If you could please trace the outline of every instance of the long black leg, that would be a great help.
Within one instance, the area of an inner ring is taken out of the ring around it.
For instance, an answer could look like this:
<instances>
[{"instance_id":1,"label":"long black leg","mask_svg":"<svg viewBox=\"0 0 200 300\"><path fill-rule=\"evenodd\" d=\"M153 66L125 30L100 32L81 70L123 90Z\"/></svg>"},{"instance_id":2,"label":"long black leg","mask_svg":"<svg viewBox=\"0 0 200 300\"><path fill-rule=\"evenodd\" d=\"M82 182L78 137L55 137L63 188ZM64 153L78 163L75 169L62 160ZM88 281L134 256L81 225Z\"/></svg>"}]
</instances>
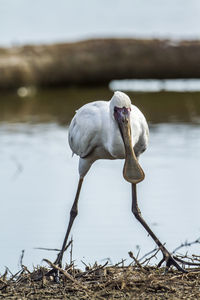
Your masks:
<instances>
[{"instance_id":1,"label":"long black leg","mask_svg":"<svg viewBox=\"0 0 200 300\"><path fill-rule=\"evenodd\" d=\"M147 224L143 218L140 211L138 206L137 199L136 184L133 184L132 182L132 211L137 220L141 223L146 230L153 239L163 253L163 258L160 263L159 265L161 265L165 260L166 262L166 269L168 270L171 265L175 266L179 271L186 272L175 260L169 252L160 241L153 232Z\"/></svg>"},{"instance_id":2,"label":"long black leg","mask_svg":"<svg viewBox=\"0 0 200 300\"><path fill-rule=\"evenodd\" d=\"M76 217L78 213L78 201L82 185L83 181L83 178L80 178L79 181L77 190L74 202L71 209L70 214L70 219L68 225L68 226L63 243L61 250L59 253L55 262L55 264L59 265L61 268L63 256L66 246L69 235L73 224L74 220Z\"/></svg>"}]
</instances>

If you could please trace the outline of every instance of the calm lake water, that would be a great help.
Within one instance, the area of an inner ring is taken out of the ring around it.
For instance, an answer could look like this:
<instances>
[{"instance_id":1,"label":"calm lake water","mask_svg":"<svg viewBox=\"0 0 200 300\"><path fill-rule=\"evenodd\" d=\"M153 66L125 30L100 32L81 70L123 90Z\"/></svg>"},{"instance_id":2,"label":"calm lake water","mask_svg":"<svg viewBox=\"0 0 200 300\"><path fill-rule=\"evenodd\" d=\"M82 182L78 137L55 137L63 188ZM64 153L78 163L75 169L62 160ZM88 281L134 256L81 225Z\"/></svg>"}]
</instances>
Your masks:
<instances>
[{"instance_id":1,"label":"calm lake water","mask_svg":"<svg viewBox=\"0 0 200 300\"><path fill-rule=\"evenodd\" d=\"M113 93L106 88L47 90L37 91L33 89L29 91L29 96L24 98L17 97L17 93L1 94L0 99L0 165L1 199L0 222L1 232L0 236L1 256L0 273L6 265L13 271L18 270L18 264L21 251L25 248L24 264L31 268L34 265L41 264L43 258L55 259L57 253L33 249L37 247L57 248L61 246L68 220L70 210L74 197L78 180L78 159L75 155L72 159L70 148L67 141L68 125L76 109L87 102L99 99L109 99ZM171 251L186 240L192 241L200 236L200 222L199 218L200 202L199 178L200 160L200 93L179 93L171 92L149 93L130 92L132 102L138 106L145 114L150 126L150 142L148 150L141 156L141 164L146 174L146 178L138 187L138 195L139 205L144 217L154 231ZM82 260L87 263L92 263L96 260L101 263L109 258L113 264L124 258L129 262L128 251L136 252L139 246L141 256L155 247L154 243L131 213L131 194L130 185L122 177L123 161L102 161L95 162L85 180L80 198L79 213L72 231L74 243L73 248L73 257L79 267ZM188 250L200 254L200 245ZM64 259L69 260L69 252Z\"/></svg>"}]
</instances>

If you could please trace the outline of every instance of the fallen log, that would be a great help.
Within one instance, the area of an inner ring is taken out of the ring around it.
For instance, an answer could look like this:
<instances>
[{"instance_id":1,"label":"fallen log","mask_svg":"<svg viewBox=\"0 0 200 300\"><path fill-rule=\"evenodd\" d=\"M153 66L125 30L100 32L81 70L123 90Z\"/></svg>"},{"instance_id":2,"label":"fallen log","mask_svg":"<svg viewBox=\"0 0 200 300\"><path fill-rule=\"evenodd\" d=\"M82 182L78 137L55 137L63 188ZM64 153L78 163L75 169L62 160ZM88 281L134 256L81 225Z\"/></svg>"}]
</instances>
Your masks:
<instances>
[{"instance_id":1,"label":"fallen log","mask_svg":"<svg viewBox=\"0 0 200 300\"><path fill-rule=\"evenodd\" d=\"M84 85L107 84L113 79L123 79L127 78L148 79L185 78L200 78L200 41L184 41L176 42L168 40L147 40L125 39L98 39L72 43L45 45L28 45L19 47L5 48L0 48L0 88L14 88L25 85L50 86Z\"/></svg>"}]
</instances>

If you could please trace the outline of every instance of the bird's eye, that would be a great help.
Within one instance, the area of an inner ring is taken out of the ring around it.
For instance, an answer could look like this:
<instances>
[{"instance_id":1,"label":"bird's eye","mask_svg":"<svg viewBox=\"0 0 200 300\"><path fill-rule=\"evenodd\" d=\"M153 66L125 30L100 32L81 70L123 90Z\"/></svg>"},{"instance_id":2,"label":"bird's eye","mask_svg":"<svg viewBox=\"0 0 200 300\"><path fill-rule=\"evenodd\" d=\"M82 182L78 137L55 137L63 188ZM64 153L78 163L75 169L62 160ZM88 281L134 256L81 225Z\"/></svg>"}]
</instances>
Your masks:
<instances>
[{"instance_id":1,"label":"bird's eye","mask_svg":"<svg viewBox=\"0 0 200 300\"><path fill-rule=\"evenodd\" d=\"M117 112L117 107L114 107L114 112Z\"/></svg>"}]
</instances>

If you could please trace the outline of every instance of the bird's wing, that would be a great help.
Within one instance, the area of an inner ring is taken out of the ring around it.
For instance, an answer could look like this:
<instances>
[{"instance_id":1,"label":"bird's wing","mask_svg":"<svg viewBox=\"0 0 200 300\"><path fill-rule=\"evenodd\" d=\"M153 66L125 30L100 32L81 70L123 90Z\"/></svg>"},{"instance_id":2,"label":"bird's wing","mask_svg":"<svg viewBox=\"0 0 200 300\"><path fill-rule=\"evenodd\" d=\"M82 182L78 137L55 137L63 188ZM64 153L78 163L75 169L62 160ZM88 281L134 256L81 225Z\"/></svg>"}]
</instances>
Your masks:
<instances>
[{"instance_id":1,"label":"bird's wing","mask_svg":"<svg viewBox=\"0 0 200 300\"><path fill-rule=\"evenodd\" d=\"M68 136L69 144L73 152L83 158L87 156L97 147L100 140L101 124L101 117L102 105L103 104L99 103L104 101L99 101L95 102L89 103L79 109L74 117L71 122L69 129L69 134Z\"/></svg>"}]
</instances>

